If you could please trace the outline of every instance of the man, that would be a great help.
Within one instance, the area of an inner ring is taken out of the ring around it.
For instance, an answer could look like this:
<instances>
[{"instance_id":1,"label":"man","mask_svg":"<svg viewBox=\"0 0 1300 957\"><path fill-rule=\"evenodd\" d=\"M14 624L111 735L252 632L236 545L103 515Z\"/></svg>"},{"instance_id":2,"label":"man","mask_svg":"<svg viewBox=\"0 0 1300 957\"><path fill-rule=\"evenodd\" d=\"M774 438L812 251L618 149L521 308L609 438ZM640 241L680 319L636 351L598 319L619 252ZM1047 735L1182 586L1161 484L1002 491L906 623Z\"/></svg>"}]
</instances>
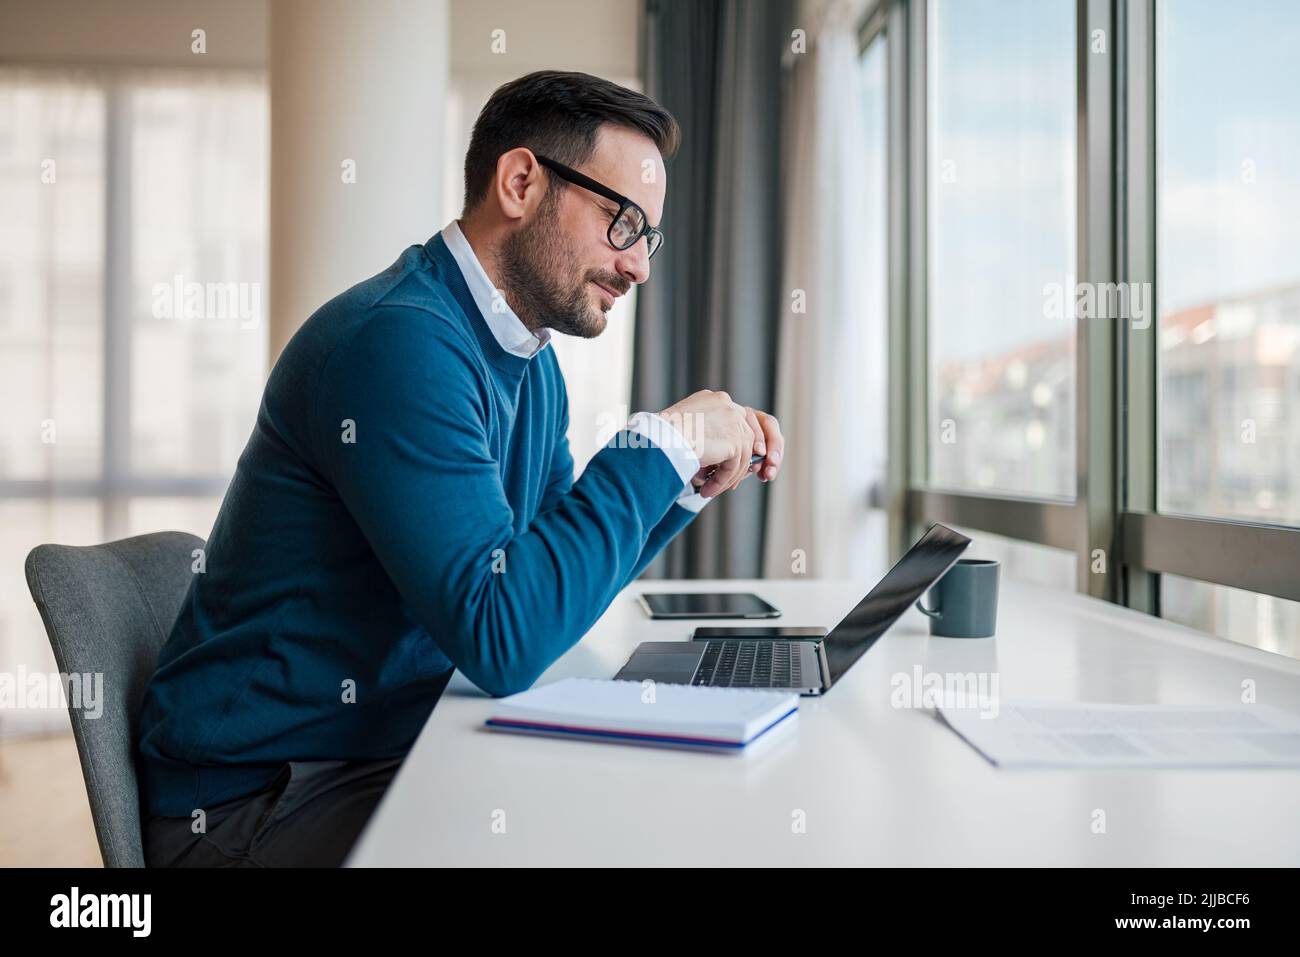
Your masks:
<instances>
[{"instance_id":1,"label":"man","mask_svg":"<svg viewBox=\"0 0 1300 957\"><path fill-rule=\"evenodd\" d=\"M672 116L644 96L588 75L542 71L501 86L480 112L465 161L465 212L428 243L408 248L390 268L326 303L294 335L269 376L257 421L206 546L206 570L195 579L145 695L138 742L146 859L152 865L340 864L456 668L492 696L522 691L586 632L618 593L713 498L755 472L768 481L779 471L784 441L772 416L735 404L725 392L701 391L656 414L638 413L574 482L565 386L548 338L554 332L591 338L603 331L614 299L648 278L665 196L664 158L673 155L679 133Z\"/></svg>"}]
</instances>

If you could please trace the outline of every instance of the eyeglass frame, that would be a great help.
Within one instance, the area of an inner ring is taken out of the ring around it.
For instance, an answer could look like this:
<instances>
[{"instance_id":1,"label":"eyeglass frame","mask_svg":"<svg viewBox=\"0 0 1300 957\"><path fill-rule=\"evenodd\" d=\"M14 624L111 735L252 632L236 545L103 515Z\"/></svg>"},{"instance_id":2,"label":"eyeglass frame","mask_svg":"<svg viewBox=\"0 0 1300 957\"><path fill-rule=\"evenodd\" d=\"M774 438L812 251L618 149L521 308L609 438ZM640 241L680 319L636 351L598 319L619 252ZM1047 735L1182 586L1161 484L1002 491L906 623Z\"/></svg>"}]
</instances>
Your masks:
<instances>
[{"instance_id":1,"label":"eyeglass frame","mask_svg":"<svg viewBox=\"0 0 1300 957\"><path fill-rule=\"evenodd\" d=\"M569 183L579 186L618 204L620 208L611 220L607 232L607 240L611 246L617 250L623 251L631 248L645 236L647 239L648 259L662 248L665 238L661 230L649 225L649 218L644 209L638 203L595 180L565 165L540 154L534 154L538 163ZM641 230L630 242L623 246L617 246L612 237L612 229L629 208L634 208L640 213L643 223ZM649 238L652 234L658 237L658 243L651 249Z\"/></svg>"}]
</instances>

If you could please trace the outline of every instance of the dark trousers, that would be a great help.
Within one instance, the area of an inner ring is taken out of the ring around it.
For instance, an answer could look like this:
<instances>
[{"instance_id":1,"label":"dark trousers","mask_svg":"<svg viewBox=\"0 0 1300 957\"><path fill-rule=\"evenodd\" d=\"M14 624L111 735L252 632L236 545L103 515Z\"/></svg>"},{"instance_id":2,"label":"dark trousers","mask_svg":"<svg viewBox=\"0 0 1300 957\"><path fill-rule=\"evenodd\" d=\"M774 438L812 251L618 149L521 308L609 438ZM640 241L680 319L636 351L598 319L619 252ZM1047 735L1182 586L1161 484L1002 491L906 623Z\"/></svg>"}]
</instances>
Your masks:
<instances>
[{"instance_id":1,"label":"dark trousers","mask_svg":"<svg viewBox=\"0 0 1300 957\"><path fill-rule=\"evenodd\" d=\"M321 761L289 762L267 789L205 810L204 832L195 833L195 818L149 817L142 821L145 860L148 867L336 867L343 862L401 764L402 757L370 762Z\"/></svg>"}]
</instances>

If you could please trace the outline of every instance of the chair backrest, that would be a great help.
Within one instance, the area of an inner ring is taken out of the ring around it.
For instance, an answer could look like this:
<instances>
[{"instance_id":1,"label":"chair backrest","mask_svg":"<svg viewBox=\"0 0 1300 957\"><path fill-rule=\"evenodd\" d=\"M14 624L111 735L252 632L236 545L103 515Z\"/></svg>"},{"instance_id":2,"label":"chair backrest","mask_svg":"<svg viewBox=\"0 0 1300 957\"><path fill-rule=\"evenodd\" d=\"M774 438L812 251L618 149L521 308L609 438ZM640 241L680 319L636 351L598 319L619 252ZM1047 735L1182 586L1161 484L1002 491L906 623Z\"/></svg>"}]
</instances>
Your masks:
<instances>
[{"instance_id":1,"label":"chair backrest","mask_svg":"<svg viewBox=\"0 0 1300 957\"><path fill-rule=\"evenodd\" d=\"M102 674L102 711L97 718L69 702L70 716L100 849L107 867L144 867L140 807L135 767L136 721L147 685L192 581L193 549L203 548L204 540L183 532L161 532L85 547L44 544L33 549L24 564L29 589L42 617L61 674Z\"/></svg>"}]
</instances>

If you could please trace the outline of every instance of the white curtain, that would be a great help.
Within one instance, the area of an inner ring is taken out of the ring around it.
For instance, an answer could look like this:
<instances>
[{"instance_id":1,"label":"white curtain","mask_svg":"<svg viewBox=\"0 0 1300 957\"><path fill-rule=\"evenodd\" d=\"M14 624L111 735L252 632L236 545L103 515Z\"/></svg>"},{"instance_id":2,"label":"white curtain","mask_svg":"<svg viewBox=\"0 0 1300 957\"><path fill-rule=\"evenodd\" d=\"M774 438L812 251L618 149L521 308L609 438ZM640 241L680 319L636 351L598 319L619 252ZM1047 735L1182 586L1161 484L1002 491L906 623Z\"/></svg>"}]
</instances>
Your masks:
<instances>
[{"instance_id":1,"label":"white curtain","mask_svg":"<svg viewBox=\"0 0 1300 957\"><path fill-rule=\"evenodd\" d=\"M869 507L872 489L883 482L886 439L883 130L883 93L877 101L860 59L857 34L859 3L833 1L815 7L798 25L809 24L807 51L790 55L787 95L793 130L786 142L784 296L777 369L777 413L788 441L782 476L771 486L764 566L767 577L869 578L879 574L884 550L884 513ZM883 85L883 47L878 72Z\"/></svg>"}]
</instances>

